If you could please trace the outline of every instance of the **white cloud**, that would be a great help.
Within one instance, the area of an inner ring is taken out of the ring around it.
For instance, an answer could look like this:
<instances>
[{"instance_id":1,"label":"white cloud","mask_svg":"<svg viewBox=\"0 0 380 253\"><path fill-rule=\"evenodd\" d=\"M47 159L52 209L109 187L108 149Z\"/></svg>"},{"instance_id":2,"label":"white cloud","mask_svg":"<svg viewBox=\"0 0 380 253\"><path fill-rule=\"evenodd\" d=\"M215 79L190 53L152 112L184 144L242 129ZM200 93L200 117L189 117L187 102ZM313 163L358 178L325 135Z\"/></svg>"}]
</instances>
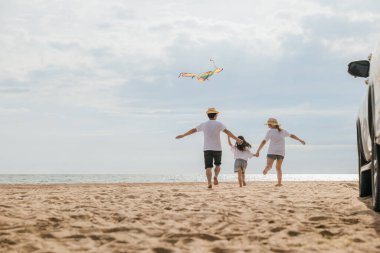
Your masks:
<instances>
[{"instance_id":1,"label":"white cloud","mask_svg":"<svg viewBox=\"0 0 380 253\"><path fill-rule=\"evenodd\" d=\"M26 108L8 108L0 107L0 114L13 114L28 113L30 110Z\"/></svg>"}]
</instances>

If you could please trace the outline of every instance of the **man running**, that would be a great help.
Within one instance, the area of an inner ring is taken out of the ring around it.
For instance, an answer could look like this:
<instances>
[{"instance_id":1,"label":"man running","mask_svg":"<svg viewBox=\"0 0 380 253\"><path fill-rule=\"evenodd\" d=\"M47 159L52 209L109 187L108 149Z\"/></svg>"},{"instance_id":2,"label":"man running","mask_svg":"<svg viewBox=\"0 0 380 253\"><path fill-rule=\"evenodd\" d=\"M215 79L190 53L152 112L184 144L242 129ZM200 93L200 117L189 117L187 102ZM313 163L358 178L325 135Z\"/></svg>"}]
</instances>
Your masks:
<instances>
[{"instance_id":1,"label":"man running","mask_svg":"<svg viewBox=\"0 0 380 253\"><path fill-rule=\"evenodd\" d=\"M241 145L242 141L234 135L226 128L224 124L216 120L218 116L219 112L214 108L209 108L206 113L209 119L209 120L205 122L183 134L176 137L176 139L180 139L189 135L193 134L197 132L204 132L204 160L207 178L208 182L208 188L212 188L211 177L212 179L212 172L213 164L215 164L214 175L214 185L218 185L218 177L221 167L220 169L222 154L222 150L220 136L220 132L224 131L223 132L230 137L235 140Z\"/></svg>"}]
</instances>

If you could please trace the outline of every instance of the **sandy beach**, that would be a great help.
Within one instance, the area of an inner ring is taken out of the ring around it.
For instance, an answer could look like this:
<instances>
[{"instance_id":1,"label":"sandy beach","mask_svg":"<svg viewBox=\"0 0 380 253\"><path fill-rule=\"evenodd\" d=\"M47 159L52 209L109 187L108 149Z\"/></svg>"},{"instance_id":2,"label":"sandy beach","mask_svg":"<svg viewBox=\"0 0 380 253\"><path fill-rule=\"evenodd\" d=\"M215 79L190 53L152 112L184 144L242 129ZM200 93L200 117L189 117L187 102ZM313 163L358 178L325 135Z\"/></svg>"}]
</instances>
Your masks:
<instances>
[{"instance_id":1,"label":"sandy beach","mask_svg":"<svg viewBox=\"0 0 380 253\"><path fill-rule=\"evenodd\" d=\"M154 252L158 253L181 252L211 252L218 253L241 252L380 252L380 216L369 208L370 199L358 199L357 182L285 182L285 186L281 188L273 187L274 182L249 182L248 186L241 189L234 183L223 183L211 190L207 190L204 183L128 184L36 185L0 185L0 252Z\"/></svg>"}]
</instances>

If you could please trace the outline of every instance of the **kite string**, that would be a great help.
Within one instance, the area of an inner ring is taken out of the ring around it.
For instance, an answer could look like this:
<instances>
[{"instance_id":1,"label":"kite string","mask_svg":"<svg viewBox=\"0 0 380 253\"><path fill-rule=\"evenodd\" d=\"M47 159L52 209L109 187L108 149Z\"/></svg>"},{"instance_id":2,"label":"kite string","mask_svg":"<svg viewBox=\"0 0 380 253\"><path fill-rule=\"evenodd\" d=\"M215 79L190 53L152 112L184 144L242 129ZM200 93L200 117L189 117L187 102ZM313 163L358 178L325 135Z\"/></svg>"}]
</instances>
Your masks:
<instances>
[{"instance_id":1,"label":"kite string","mask_svg":"<svg viewBox=\"0 0 380 253\"><path fill-rule=\"evenodd\" d=\"M218 68L216 65L214 60L212 59L209 60L212 61L215 68Z\"/></svg>"}]
</instances>

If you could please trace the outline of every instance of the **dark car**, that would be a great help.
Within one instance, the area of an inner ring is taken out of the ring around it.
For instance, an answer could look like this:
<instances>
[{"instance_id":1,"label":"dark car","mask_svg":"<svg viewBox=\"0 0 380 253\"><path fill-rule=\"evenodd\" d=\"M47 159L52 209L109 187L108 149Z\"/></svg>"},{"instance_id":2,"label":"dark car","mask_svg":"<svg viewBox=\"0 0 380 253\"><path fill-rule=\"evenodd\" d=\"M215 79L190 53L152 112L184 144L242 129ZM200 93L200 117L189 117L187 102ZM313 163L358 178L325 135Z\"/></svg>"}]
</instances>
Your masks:
<instances>
[{"instance_id":1,"label":"dark car","mask_svg":"<svg viewBox=\"0 0 380 253\"><path fill-rule=\"evenodd\" d=\"M380 157L380 43L374 52L365 60L351 62L348 66L348 72L355 77L360 77L369 78L365 80L366 86L366 94L360 106L356 124L357 130L358 174L359 172L359 195L362 197L372 195L372 203L374 211L380 211L380 166L378 160Z\"/></svg>"}]
</instances>

